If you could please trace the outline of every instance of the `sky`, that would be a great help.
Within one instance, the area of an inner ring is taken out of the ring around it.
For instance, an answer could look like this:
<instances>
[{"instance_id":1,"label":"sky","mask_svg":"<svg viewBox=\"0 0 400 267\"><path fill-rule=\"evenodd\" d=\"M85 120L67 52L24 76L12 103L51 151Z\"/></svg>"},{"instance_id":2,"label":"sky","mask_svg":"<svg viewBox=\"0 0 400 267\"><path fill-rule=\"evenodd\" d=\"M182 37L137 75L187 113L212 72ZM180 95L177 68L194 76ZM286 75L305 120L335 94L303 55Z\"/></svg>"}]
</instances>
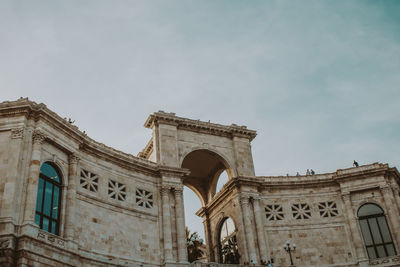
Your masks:
<instances>
[{"instance_id":1,"label":"sky","mask_svg":"<svg viewBox=\"0 0 400 267\"><path fill-rule=\"evenodd\" d=\"M36 1L0 0L0 101L13 100L23 96L45 104L62 117L71 117L80 129L96 140L135 156L143 148L151 136L151 131L142 127L148 115L159 110L174 112L179 116L229 125L235 123L258 131L258 136L251 142L256 175L281 175L303 173L310 167L317 173L333 172L341 168L350 167L354 159L363 164L382 162L400 168L400 1L356 1L352 0L300 1L239 1L233 0L205 1L112 1L106 0L78 1L40 0ZM186 216L187 226L202 235L201 220ZM185 189L185 207L200 207L200 201Z\"/></svg>"}]
</instances>

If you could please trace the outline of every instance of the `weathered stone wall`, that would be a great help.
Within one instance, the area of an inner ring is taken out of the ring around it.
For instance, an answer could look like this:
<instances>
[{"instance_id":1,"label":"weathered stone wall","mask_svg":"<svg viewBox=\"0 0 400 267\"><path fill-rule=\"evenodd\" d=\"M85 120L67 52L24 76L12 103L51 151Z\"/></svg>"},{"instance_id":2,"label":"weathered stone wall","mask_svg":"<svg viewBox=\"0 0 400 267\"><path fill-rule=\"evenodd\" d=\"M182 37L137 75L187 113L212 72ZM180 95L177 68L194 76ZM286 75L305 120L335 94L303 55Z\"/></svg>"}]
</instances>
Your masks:
<instances>
[{"instance_id":1,"label":"weathered stone wall","mask_svg":"<svg viewBox=\"0 0 400 267\"><path fill-rule=\"evenodd\" d=\"M3 266L110 266L121 264L158 266L163 263L161 228L160 200L159 191L161 176L155 164L112 149L92 140L70 123L48 110L44 106L23 100L2 106L0 120L0 243L0 261ZM39 168L45 162L51 162L59 170L62 180L60 231L58 236L41 230L31 220L36 202L38 172L32 176L32 171ZM33 138L37 138L36 145L32 151ZM75 163L71 162L71 155L78 159ZM15 111L13 104L22 105ZM24 115L30 113L35 114L28 118ZM95 186L92 176L96 175ZM34 132L41 137L33 137ZM75 168L71 168L71 164L75 164ZM68 231L73 234L68 237Z\"/></svg>"},{"instance_id":2,"label":"weathered stone wall","mask_svg":"<svg viewBox=\"0 0 400 267\"><path fill-rule=\"evenodd\" d=\"M287 253L282 248L287 240L297 245L297 249L293 254L293 258L296 265L303 266L319 266L333 264L344 264L354 262L356 259L352 249L351 241L348 237L349 231L345 219L344 206L336 187L331 187L317 188L298 188L277 190L270 190L263 195L263 205L266 210L264 213L266 218L265 227L267 238L270 248L270 256L274 259L277 264L283 265L287 264L289 259Z\"/></svg>"},{"instance_id":3,"label":"weathered stone wall","mask_svg":"<svg viewBox=\"0 0 400 267\"><path fill-rule=\"evenodd\" d=\"M400 258L396 256L373 260L368 259L357 216L358 207L366 203L376 203L384 211L396 250L400 252L400 175L396 169L378 163L340 170L333 173L290 177L255 177L250 144L256 133L243 126L226 126L180 118L171 113L158 112L150 116L145 126L153 129L153 138L137 158L92 140L75 126L40 104L23 99L18 101L0 103L0 266L141 266L187 266L184 230L184 218L182 189L186 179L197 179L189 185L209 195L202 195L204 207L197 213L203 217L210 260L219 261L219 232L224 218L231 217L235 224L241 263L273 259L276 267L289 265L289 257L282 247L286 239L298 245L293 255L296 266L399 266ZM58 169L62 177L60 235L54 235L39 229L34 223L34 217L40 164L51 161ZM213 191L217 177L223 169L221 163L228 169L230 180L215 196ZM189 154L199 150L204 151L189 159L191 169L182 169L182 163ZM202 160L210 162L210 166L198 167ZM201 175L189 177L191 171Z\"/></svg>"}]
</instances>

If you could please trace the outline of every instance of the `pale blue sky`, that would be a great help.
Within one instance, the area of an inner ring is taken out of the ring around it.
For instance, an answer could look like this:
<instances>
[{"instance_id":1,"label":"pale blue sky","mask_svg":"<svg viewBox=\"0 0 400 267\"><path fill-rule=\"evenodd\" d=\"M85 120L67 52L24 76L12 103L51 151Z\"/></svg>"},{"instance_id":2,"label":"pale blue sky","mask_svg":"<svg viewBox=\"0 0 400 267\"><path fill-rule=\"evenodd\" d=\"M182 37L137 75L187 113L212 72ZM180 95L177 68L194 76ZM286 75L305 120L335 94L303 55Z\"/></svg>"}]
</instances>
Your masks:
<instances>
[{"instance_id":1,"label":"pale blue sky","mask_svg":"<svg viewBox=\"0 0 400 267\"><path fill-rule=\"evenodd\" d=\"M354 158L363 164L379 161L400 167L400 1L190 1L8 1L0 0L0 100L13 100L25 95L38 102L43 102L63 117L72 117L78 126L94 139L134 155L144 147L151 133L142 126L148 115L157 110L175 112L180 116L226 124L237 123L258 131L258 136L253 142L253 155L257 175L278 175L293 174L312 168L317 172L332 172L339 168L350 167Z\"/></svg>"}]
</instances>

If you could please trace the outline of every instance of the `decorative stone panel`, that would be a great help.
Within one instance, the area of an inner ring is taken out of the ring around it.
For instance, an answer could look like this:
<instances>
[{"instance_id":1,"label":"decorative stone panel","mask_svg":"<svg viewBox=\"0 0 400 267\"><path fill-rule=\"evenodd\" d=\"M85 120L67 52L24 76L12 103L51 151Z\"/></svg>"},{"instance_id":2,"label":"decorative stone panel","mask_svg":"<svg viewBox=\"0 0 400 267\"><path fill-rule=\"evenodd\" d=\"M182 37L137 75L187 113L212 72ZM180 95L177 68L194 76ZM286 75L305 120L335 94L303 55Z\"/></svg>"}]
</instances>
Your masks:
<instances>
[{"instance_id":1,"label":"decorative stone panel","mask_svg":"<svg viewBox=\"0 0 400 267\"><path fill-rule=\"evenodd\" d=\"M38 233L37 238L42 240L49 244L55 245L59 247L65 247L65 241L62 239L56 236L41 230Z\"/></svg>"},{"instance_id":2,"label":"decorative stone panel","mask_svg":"<svg viewBox=\"0 0 400 267\"><path fill-rule=\"evenodd\" d=\"M267 220L272 221L282 220L284 219L284 215L282 205L276 204L272 204L270 205L266 205L265 210Z\"/></svg>"},{"instance_id":3,"label":"decorative stone panel","mask_svg":"<svg viewBox=\"0 0 400 267\"><path fill-rule=\"evenodd\" d=\"M327 201L325 202L320 202L318 205L319 212L322 218L323 217L327 218L330 217L335 217L338 215L338 211L336 203L332 201Z\"/></svg>"},{"instance_id":4,"label":"decorative stone panel","mask_svg":"<svg viewBox=\"0 0 400 267\"><path fill-rule=\"evenodd\" d=\"M300 203L298 204L294 204L291 206L293 218L300 220L298 219L310 219L311 217L311 210L309 205L304 203Z\"/></svg>"},{"instance_id":5,"label":"decorative stone panel","mask_svg":"<svg viewBox=\"0 0 400 267\"><path fill-rule=\"evenodd\" d=\"M152 193L142 189L137 188L136 191L136 204L141 207L148 208L152 208L153 206L153 195Z\"/></svg>"},{"instance_id":6,"label":"decorative stone panel","mask_svg":"<svg viewBox=\"0 0 400 267\"><path fill-rule=\"evenodd\" d=\"M126 185L123 184L112 180L109 180L108 187L108 194L110 198L115 199L121 201L125 201L126 199Z\"/></svg>"},{"instance_id":7,"label":"decorative stone panel","mask_svg":"<svg viewBox=\"0 0 400 267\"><path fill-rule=\"evenodd\" d=\"M15 128L11 129L11 138L14 139L19 139L23 137L24 132L24 128L22 127L20 128Z\"/></svg>"},{"instance_id":8,"label":"decorative stone panel","mask_svg":"<svg viewBox=\"0 0 400 267\"><path fill-rule=\"evenodd\" d=\"M80 182L81 187L89 191L93 192L97 192L98 190L98 177L97 175L83 169L81 169Z\"/></svg>"}]
</instances>

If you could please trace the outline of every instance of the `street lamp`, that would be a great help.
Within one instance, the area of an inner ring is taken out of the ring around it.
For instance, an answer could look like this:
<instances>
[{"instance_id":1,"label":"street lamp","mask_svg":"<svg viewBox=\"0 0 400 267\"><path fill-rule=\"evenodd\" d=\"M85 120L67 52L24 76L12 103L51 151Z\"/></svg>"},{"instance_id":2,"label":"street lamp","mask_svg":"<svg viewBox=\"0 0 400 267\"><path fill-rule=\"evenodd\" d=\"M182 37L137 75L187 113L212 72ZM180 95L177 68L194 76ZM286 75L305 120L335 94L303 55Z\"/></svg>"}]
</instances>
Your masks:
<instances>
[{"instance_id":1,"label":"street lamp","mask_svg":"<svg viewBox=\"0 0 400 267\"><path fill-rule=\"evenodd\" d=\"M296 244L293 243L291 246L289 239L283 246L284 250L289 253L291 266L293 266L293 262L292 258L291 251L295 251L296 249Z\"/></svg>"}]
</instances>

